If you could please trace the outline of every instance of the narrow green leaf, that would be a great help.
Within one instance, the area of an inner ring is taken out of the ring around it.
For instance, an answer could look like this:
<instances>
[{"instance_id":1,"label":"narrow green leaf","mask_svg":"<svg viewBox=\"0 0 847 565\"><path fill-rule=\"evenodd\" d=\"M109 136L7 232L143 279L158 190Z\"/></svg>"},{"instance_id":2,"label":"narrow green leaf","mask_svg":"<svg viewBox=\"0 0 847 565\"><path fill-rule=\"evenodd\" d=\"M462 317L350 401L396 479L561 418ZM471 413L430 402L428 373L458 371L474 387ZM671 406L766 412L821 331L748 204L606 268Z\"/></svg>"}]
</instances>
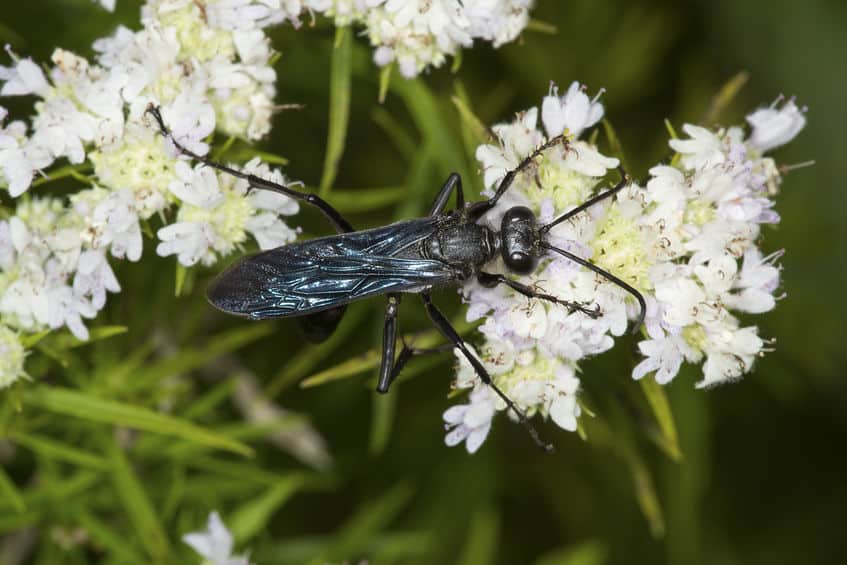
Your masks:
<instances>
[{"instance_id":1,"label":"narrow green leaf","mask_svg":"<svg viewBox=\"0 0 847 565\"><path fill-rule=\"evenodd\" d=\"M381 68L380 74L378 98L378 103L383 104L386 98L390 85L392 72L395 64L393 62Z\"/></svg>"},{"instance_id":2,"label":"narrow green leaf","mask_svg":"<svg viewBox=\"0 0 847 565\"><path fill-rule=\"evenodd\" d=\"M528 22L526 27L526 31L554 35L558 33L558 28L554 24L540 20L534 19L531 18Z\"/></svg>"},{"instance_id":3,"label":"narrow green leaf","mask_svg":"<svg viewBox=\"0 0 847 565\"><path fill-rule=\"evenodd\" d=\"M468 131L475 145L485 144L489 139L489 130L473 112L470 108L466 100L458 95L454 95L451 99L458 111L464 128Z\"/></svg>"},{"instance_id":4,"label":"narrow green leaf","mask_svg":"<svg viewBox=\"0 0 847 565\"><path fill-rule=\"evenodd\" d=\"M418 145L411 134L407 130L389 111L382 107L373 107L371 114L371 118L386 134L390 139L396 148L406 160L412 160L418 151Z\"/></svg>"},{"instance_id":5,"label":"narrow green leaf","mask_svg":"<svg viewBox=\"0 0 847 565\"><path fill-rule=\"evenodd\" d=\"M383 452L387 446L395 416L397 400L399 395L396 391L392 391L392 394L377 394L372 396L372 404L373 408L372 412L369 445L370 454L377 455Z\"/></svg>"},{"instance_id":6,"label":"narrow green leaf","mask_svg":"<svg viewBox=\"0 0 847 565\"><path fill-rule=\"evenodd\" d=\"M51 337L50 346L58 350L63 350L81 347L99 341L128 332L128 326L111 325L109 326L100 326L89 329L89 340L80 340L71 334L56 334Z\"/></svg>"},{"instance_id":7,"label":"narrow green leaf","mask_svg":"<svg viewBox=\"0 0 847 565\"><path fill-rule=\"evenodd\" d=\"M609 552L608 547L600 541L588 541L573 547L572 546L557 549L545 554L538 559L534 565L602 565L607 561Z\"/></svg>"},{"instance_id":8,"label":"narrow green leaf","mask_svg":"<svg viewBox=\"0 0 847 565\"><path fill-rule=\"evenodd\" d=\"M17 487L1 465L0 468L0 495L5 499L9 501L16 512L23 513L26 509L26 505Z\"/></svg>"},{"instance_id":9,"label":"narrow green leaf","mask_svg":"<svg viewBox=\"0 0 847 565\"><path fill-rule=\"evenodd\" d=\"M495 508L491 506L483 506L475 511L469 523L469 530L465 544L457 564L462 565L490 565L496 562L499 535L500 531L500 518Z\"/></svg>"},{"instance_id":10,"label":"narrow green leaf","mask_svg":"<svg viewBox=\"0 0 847 565\"><path fill-rule=\"evenodd\" d=\"M69 177L79 179L81 176L84 182L88 180L81 174L85 171L91 171L91 166L88 162L76 165L67 165L56 169L50 172L48 176L34 179L32 183L32 187L37 187L50 182Z\"/></svg>"},{"instance_id":11,"label":"narrow green leaf","mask_svg":"<svg viewBox=\"0 0 847 565\"><path fill-rule=\"evenodd\" d=\"M125 533L115 531L107 524L99 520L87 511L81 511L76 517L80 525L97 545L98 544L110 553L110 557L119 562L143 565L150 561L136 552L132 544L128 543Z\"/></svg>"},{"instance_id":12,"label":"narrow green leaf","mask_svg":"<svg viewBox=\"0 0 847 565\"><path fill-rule=\"evenodd\" d=\"M678 139L678 135L672 123L669 119L665 118L664 123L665 127L671 139Z\"/></svg>"},{"instance_id":13,"label":"narrow green leaf","mask_svg":"<svg viewBox=\"0 0 847 565\"><path fill-rule=\"evenodd\" d=\"M640 508L648 523L650 531L654 538L662 538L665 533L665 522L653 479L647 466L638 452L633 446L627 445L620 447L621 452L629 467L635 491L636 499Z\"/></svg>"},{"instance_id":14,"label":"narrow green leaf","mask_svg":"<svg viewBox=\"0 0 847 565\"><path fill-rule=\"evenodd\" d=\"M619 159L624 169L627 169L626 159L624 153L622 144L620 141L614 128L609 120L604 118L602 121L604 132L608 140L611 154Z\"/></svg>"},{"instance_id":15,"label":"narrow green leaf","mask_svg":"<svg viewBox=\"0 0 847 565\"><path fill-rule=\"evenodd\" d=\"M354 306L349 308L335 332L322 345L311 347L305 347L286 362L282 368L274 377L265 389L265 395L269 398L274 398L283 390L301 378L340 347L348 342L353 333L359 328L367 308ZM334 196L341 194L336 192Z\"/></svg>"},{"instance_id":16,"label":"narrow green leaf","mask_svg":"<svg viewBox=\"0 0 847 565\"><path fill-rule=\"evenodd\" d=\"M405 483L397 485L375 500L371 500L356 512L340 529L334 536L332 544L311 561L311 565L323 565L329 562L339 562L361 554L367 549L370 540L374 538L391 523L407 503L413 494L411 486Z\"/></svg>"},{"instance_id":17,"label":"narrow green leaf","mask_svg":"<svg viewBox=\"0 0 847 565\"><path fill-rule=\"evenodd\" d=\"M104 458L64 443L43 436L21 433L13 433L10 437L14 442L31 450L40 456L50 459L60 460L77 465L101 470L108 468L108 463Z\"/></svg>"},{"instance_id":18,"label":"narrow green leaf","mask_svg":"<svg viewBox=\"0 0 847 565\"><path fill-rule=\"evenodd\" d=\"M182 294L188 274L188 270L181 263L176 262L174 296L179 298Z\"/></svg>"},{"instance_id":19,"label":"narrow green leaf","mask_svg":"<svg viewBox=\"0 0 847 565\"><path fill-rule=\"evenodd\" d=\"M229 522L235 540L240 543L247 541L254 537L265 527L276 511L304 485L304 477L298 474L280 480L273 486L256 498L239 507L231 516Z\"/></svg>"},{"instance_id":20,"label":"narrow green leaf","mask_svg":"<svg viewBox=\"0 0 847 565\"><path fill-rule=\"evenodd\" d=\"M422 80L406 80L397 82L391 87L399 92L423 136L435 153L435 159L440 168L440 174L445 177L452 172L459 172L463 178L472 178L463 158L463 151L452 130L451 123L441 110L434 95Z\"/></svg>"},{"instance_id":21,"label":"narrow green leaf","mask_svg":"<svg viewBox=\"0 0 847 565\"><path fill-rule=\"evenodd\" d=\"M718 121L721 115L732 102L749 79L749 72L745 70L737 73L721 87L712 99L709 107L702 121L703 124L712 124Z\"/></svg>"},{"instance_id":22,"label":"narrow green leaf","mask_svg":"<svg viewBox=\"0 0 847 565\"><path fill-rule=\"evenodd\" d=\"M368 212L396 204L404 200L408 195L407 187L379 187L370 188L343 190L337 189L333 191L332 200L335 207L345 213Z\"/></svg>"},{"instance_id":23,"label":"narrow green leaf","mask_svg":"<svg viewBox=\"0 0 847 565\"><path fill-rule=\"evenodd\" d=\"M24 397L27 404L45 410L94 422L126 427L180 438L191 442L248 456L252 455L252 449L248 446L222 436L215 432L195 425L187 421L129 404L88 395L73 390L56 387L39 386L28 392Z\"/></svg>"},{"instance_id":24,"label":"narrow green leaf","mask_svg":"<svg viewBox=\"0 0 847 565\"><path fill-rule=\"evenodd\" d=\"M45 330L40 332L32 334L27 335L23 335L19 338L24 348L29 349L33 348L36 345L44 338L50 334L52 330Z\"/></svg>"},{"instance_id":25,"label":"narrow green leaf","mask_svg":"<svg viewBox=\"0 0 847 565\"><path fill-rule=\"evenodd\" d=\"M34 526L38 522L41 517L40 512L34 511L28 511L21 513L14 513L0 514L0 534L10 533Z\"/></svg>"},{"instance_id":26,"label":"narrow green leaf","mask_svg":"<svg viewBox=\"0 0 847 565\"><path fill-rule=\"evenodd\" d=\"M372 348L366 352L308 377L300 382L300 388L310 388L359 374L366 371L376 369L379 365L381 358L381 348ZM408 341L416 347L425 348L444 343L444 338L435 330L428 330L412 335ZM450 321L459 333L463 333L473 328L475 324L469 323L461 316Z\"/></svg>"},{"instance_id":27,"label":"narrow green leaf","mask_svg":"<svg viewBox=\"0 0 847 565\"><path fill-rule=\"evenodd\" d=\"M274 331L273 325L265 323L243 324L233 329L221 333L208 340L204 346L192 348L182 348L175 354L161 359L138 370L131 382L125 384L125 393L154 387L163 379L174 374L183 373L203 366L213 361L224 354L229 353L266 336Z\"/></svg>"},{"instance_id":28,"label":"narrow green leaf","mask_svg":"<svg viewBox=\"0 0 847 565\"><path fill-rule=\"evenodd\" d=\"M139 539L155 562L165 562L170 552L168 539L163 526L160 522L152 504L141 484L140 480L133 470L123 452L113 441L107 446L107 453L111 468L111 476L115 491L136 531L137 529Z\"/></svg>"},{"instance_id":29,"label":"narrow green leaf","mask_svg":"<svg viewBox=\"0 0 847 565\"><path fill-rule=\"evenodd\" d=\"M659 445L671 459L678 462L682 459L676 427L670 405L663 387L648 376L639 381L641 387L657 421L661 434Z\"/></svg>"},{"instance_id":30,"label":"narrow green leaf","mask_svg":"<svg viewBox=\"0 0 847 565\"><path fill-rule=\"evenodd\" d=\"M322 176L320 184L320 196L326 196L329 192L335 179L344 149L349 119L351 92L352 64L352 46L353 42L352 29L348 26L341 26L336 28L335 46L333 52L330 73L330 98L329 127L326 152Z\"/></svg>"}]
</instances>

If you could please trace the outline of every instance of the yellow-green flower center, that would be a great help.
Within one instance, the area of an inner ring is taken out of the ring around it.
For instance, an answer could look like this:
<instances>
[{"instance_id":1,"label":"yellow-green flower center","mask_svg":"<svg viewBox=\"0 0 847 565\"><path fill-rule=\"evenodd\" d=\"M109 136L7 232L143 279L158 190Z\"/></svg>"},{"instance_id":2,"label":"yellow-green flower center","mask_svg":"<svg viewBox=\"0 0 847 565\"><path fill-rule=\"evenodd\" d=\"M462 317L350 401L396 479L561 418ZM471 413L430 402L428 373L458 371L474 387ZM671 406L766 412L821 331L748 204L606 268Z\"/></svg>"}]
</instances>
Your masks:
<instances>
[{"instance_id":1,"label":"yellow-green flower center","mask_svg":"<svg viewBox=\"0 0 847 565\"><path fill-rule=\"evenodd\" d=\"M609 210L597 235L591 243L593 251L592 260L595 264L615 275L639 290L646 291L653 288L647 273L651 263L645 251L645 244L637 224L630 219L624 217L616 206L612 206Z\"/></svg>"}]
</instances>

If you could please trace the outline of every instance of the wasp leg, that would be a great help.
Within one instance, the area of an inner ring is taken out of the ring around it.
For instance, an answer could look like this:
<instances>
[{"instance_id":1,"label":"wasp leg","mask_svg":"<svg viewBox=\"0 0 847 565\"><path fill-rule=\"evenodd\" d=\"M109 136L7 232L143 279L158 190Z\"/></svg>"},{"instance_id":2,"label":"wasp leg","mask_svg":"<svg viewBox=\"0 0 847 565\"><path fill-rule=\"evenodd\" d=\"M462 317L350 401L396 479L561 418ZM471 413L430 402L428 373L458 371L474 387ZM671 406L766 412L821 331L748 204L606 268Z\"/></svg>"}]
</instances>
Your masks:
<instances>
[{"instance_id":1,"label":"wasp leg","mask_svg":"<svg viewBox=\"0 0 847 565\"><path fill-rule=\"evenodd\" d=\"M643 296L639 291L616 276L589 261L563 249L558 248L548 243L541 241L541 247L559 254L585 267L608 280L626 291L634 297L638 303L640 308L639 315L631 331L634 334L638 333L646 315L646 302Z\"/></svg>"},{"instance_id":2,"label":"wasp leg","mask_svg":"<svg viewBox=\"0 0 847 565\"><path fill-rule=\"evenodd\" d=\"M441 214L444 210L454 189L456 190L456 208L460 210L464 208L465 203L461 178L459 174L454 172L450 174L444 184L441 188L432 205L428 215L432 216Z\"/></svg>"},{"instance_id":3,"label":"wasp leg","mask_svg":"<svg viewBox=\"0 0 847 565\"><path fill-rule=\"evenodd\" d=\"M211 160L207 157L199 155L185 147L175 139L172 133L165 124L158 107L152 104L147 107L146 112L152 115L155 119L163 136L170 140L179 152L208 166L247 181L251 187L278 192L296 200L306 202L317 207L333 226L338 233L342 233L354 231L352 226L334 207L318 196L314 194L297 191L287 186L272 182Z\"/></svg>"},{"instance_id":4,"label":"wasp leg","mask_svg":"<svg viewBox=\"0 0 847 565\"><path fill-rule=\"evenodd\" d=\"M377 388L377 392L383 393L387 393L394 376L391 368L394 363L398 328L398 310L401 297L397 294L389 294L386 307L383 336L382 353L381 363Z\"/></svg>"},{"instance_id":5,"label":"wasp leg","mask_svg":"<svg viewBox=\"0 0 847 565\"><path fill-rule=\"evenodd\" d=\"M421 296L428 315L436 328L448 341L458 348L474 368L481 381L488 386L505 402L506 406L516 414L536 445L548 452L553 452L555 447L542 441L536 430L522 410L517 407L511 399L494 384L488 372L479 360L467 347L464 341L458 334L447 319L433 303L429 292L422 292Z\"/></svg>"},{"instance_id":6,"label":"wasp leg","mask_svg":"<svg viewBox=\"0 0 847 565\"><path fill-rule=\"evenodd\" d=\"M552 295L539 292L529 286L510 279L502 274L496 274L481 272L477 276L479 283L483 286L491 288L499 284L504 284L519 293L529 298L534 298L543 300L564 306L571 312L578 311L592 318L596 318L600 316L599 305L591 309L582 303L564 300L558 298Z\"/></svg>"},{"instance_id":7,"label":"wasp leg","mask_svg":"<svg viewBox=\"0 0 847 565\"><path fill-rule=\"evenodd\" d=\"M565 144L566 151L569 146L567 137L563 135L559 135L549 140L537 148L529 155L514 169L506 173L500 182L493 196L487 200L475 202L469 207L469 216L471 220L476 221L495 206L499 200L508 189L518 174L529 167L542 152L558 144Z\"/></svg>"}]
</instances>

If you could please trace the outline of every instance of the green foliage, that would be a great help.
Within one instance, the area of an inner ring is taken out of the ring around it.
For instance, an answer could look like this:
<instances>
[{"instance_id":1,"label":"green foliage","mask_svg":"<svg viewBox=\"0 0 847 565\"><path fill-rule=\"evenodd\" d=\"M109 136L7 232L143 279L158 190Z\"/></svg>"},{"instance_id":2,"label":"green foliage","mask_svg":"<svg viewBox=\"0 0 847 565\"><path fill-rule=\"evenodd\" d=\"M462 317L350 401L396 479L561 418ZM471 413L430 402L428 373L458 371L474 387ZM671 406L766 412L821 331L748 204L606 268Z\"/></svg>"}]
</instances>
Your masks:
<instances>
[{"instance_id":1,"label":"green foliage","mask_svg":"<svg viewBox=\"0 0 847 565\"><path fill-rule=\"evenodd\" d=\"M606 118L596 140L607 154L625 155L628 172L642 181L650 164L674 158L665 144L686 122L739 123L747 110L786 93L809 105L809 126L795 146L777 155L781 164L817 159L819 166L787 175L777 204L784 223L766 234L769 249L787 248L783 283L789 297L763 319L763 335L779 338L775 349L745 381L713 391L693 391L694 374L683 372L669 387L631 380L633 342L620 341L616 352L583 365L585 415L578 435L541 425L559 449L553 457L534 451L521 428L499 417L485 446L474 456L444 446L441 414L447 406L452 355L414 359L387 397L373 396L383 304L352 304L337 333L321 346L305 344L290 321L254 324L212 313L202 296L212 270L175 270L174 261L156 258L148 238L142 262L119 268L123 291L111 300L85 344L64 333L29 336L27 370L32 378L0 394L0 563L39 563L190 563L198 560L179 538L204 527L209 511L217 510L255 563L411 563L582 565L650 563L828 563L841 557L845 428L844 424L845 310L839 298L847 277L844 252L842 132L845 116L845 12L838 3L815 0L798 9L762 1L682 4L658 0L538 0L532 26L515 45L466 51L455 73L445 68L408 82L390 67L378 71L356 30L336 31L327 24L273 30L281 103L296 101L304 107L278 113L271 138L257 148L233 139L214 139L215 156L238 163L259 155L322 193L363 228L423 213L446 174L460 171L471 196L482 188L473 152L490 137L489 126L541 101L551 79L565 87L574 79L605 88ZM91 56L90 40L110 33L118 22L135 27L139 1L119 0L115 17L87 1L36 0L4 6L0 37L18 52L45 62L56 45ZM420 348L441 342L412 296L403 301L401 329ZM64 193L90 181L86 167L66 165L35 181L34 194ZM472 330L453 291L437 296L463 334ZM307 235L329 233L324 219L306 209L299 217ZM326 452L334 463L328 470L311 470L302 454ZM13 116L28 116L32 100L8 100ZM258 381L258 393L244 391L245 374ZM268 402L277 408L264 418L254 417Z\"/></svg>"}]
</instances>

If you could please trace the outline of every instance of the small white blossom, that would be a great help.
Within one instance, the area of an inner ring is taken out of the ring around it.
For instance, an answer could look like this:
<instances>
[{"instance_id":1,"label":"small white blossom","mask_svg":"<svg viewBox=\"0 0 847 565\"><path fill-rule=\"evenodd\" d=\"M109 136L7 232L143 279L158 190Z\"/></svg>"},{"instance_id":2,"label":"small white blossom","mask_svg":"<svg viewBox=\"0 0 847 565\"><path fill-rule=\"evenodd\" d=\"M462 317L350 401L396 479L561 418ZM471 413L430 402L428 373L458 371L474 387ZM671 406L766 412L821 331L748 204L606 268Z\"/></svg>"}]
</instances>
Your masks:
<instances>
[{"instance_id":1,"label":"small white blossom","mask_svg":"<svg viewBox=\"0 0 847 565\"><path fill-rule=\"evenodd\" d=\"M766 152L789 142L803 129L806 123L805 110L798 108L793 97L780 108L776 108L778 101L769 107L760 109L747 116L747 121L753 128L749 141L751 145L762 152Z\"/></svg>"},{"instance_id":2,"label":"small white blossom","mask_svg":"<svg viewBox=\"0 0 847 565\"><path fill-rule=\"evenodd\" d=\"M468 453L475 453L486 439L491 427L491 421L495 411L495 400L494 393L485 385L480 385L471 393L469 404L453 406L444 412L443 417L447 434L444 442L451 447L464 442Z\"/></svg>"},{"instance_id":3,"label":"small white blossom","mask_svg":"<svg viewBox=\"0 0 847 565\"><path fill-rule=\"evenodd\" d=\"M542 118L548 137L554 137L568 131L570 135L578 138L584 130L597 123L602 117L604 113L603 105L597 101L602 93L602 89L592 100L584 91L584 86L574 80L564 96L558 97L558 86L551 85L550 94L544 98L542 105Z\"/></svg>"},{"instance_id":4,"label":"small white blossom","mask_svg":"<svg viewBox=\"0 0 847 565\"><path fill-rule=\"evenodd\" d=\"M233 555L233 534L228 530L217 512L212 512L209 516L206 530L190 533L183 535L183 541L190 546L210 565L249 565L249 559L245 556Z\"/></svg>"}]
</instances>

